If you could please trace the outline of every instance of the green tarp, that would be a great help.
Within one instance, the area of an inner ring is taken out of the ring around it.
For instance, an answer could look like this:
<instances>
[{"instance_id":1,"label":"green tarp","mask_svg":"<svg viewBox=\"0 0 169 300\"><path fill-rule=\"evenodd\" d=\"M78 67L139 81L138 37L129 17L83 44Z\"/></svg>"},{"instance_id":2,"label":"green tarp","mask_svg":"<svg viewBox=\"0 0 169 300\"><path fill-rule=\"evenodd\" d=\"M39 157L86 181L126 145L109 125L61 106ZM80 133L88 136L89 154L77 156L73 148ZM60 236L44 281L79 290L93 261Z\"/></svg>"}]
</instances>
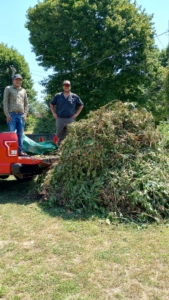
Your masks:
<instances>
[{"instance_id":1,"label":"green tarp","mask_svg":"<svg viewBox=\"0 0 169 300\"><path fill-rule=\"evenodd\" d=\"M37 143L29 138L23 134L23 150L28 154L36 154L34 155L46 154L52 152L58 148L56 144L54 142L50 141L46 141Z\"/></svg>"}]
</instances>

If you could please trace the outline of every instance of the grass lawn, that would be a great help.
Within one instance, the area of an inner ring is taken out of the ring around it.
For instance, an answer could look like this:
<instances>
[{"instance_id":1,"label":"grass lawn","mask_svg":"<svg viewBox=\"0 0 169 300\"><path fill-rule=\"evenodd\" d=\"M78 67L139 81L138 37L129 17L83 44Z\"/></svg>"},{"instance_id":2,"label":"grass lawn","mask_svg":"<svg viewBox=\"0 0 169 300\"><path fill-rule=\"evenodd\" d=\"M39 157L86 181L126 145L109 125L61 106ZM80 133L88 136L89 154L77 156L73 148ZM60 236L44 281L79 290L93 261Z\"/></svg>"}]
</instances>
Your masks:
<instances>
[{"instance_id":1,"label":"grass lawn","mask_svg":"<svg viewBox=\"0 0 169 300\"><path fill-rule=\"evenodd\" d=\"M46 210L35 197L32 183L19 183L11 177L8 181L0 180L0 299L11 300L70 300L98 300L129 299L142 300L169 300L169 224L150 225L146 228L141 229L134 225L116 224L109 225L106 221L93 216L87 217L73 215L70 211L65 211L59 208Z\"/></svg>"}]
</instances>

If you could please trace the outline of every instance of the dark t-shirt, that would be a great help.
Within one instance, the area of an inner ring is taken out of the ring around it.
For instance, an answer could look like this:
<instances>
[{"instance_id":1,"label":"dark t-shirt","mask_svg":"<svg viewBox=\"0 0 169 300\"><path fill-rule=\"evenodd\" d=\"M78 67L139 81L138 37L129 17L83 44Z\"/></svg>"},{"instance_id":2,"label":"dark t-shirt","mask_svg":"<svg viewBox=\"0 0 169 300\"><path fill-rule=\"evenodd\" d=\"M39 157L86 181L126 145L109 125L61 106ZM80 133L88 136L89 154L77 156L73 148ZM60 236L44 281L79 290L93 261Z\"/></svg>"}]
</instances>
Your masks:
<instances>
[{"instance_id":1,"label":"dark t-shirt","mask_svg":"<svg viewBox=\"0 0 169 300\"><path fill-rule=\"evenodd\" d=\"M68 118L73 116L76 112L76 107L78 106L82 106L84 105L80 98L75 94L71 93L69 95L67 98L65 98L63 92L61 93L57 93L54 97L50 102L50 104L55 105L56 105L56 113L58 117L63 118Z\"/></svg>"}]
</instances>

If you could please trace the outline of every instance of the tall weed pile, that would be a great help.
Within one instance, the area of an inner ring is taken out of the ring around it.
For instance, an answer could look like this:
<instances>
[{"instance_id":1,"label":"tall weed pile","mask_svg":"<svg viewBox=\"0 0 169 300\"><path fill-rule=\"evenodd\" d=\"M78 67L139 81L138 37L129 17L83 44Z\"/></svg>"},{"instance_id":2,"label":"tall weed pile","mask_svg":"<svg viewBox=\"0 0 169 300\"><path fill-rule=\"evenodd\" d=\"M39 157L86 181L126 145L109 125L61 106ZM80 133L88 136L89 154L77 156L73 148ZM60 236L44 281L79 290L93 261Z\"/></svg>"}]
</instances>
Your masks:
<instances>
[{"instance_id":1,"label":"tall weed pile","mask_svg":"<svg viewBox=\"0 0 169 300\"><path fill-rule=\"evenodd\" d=\"M117 102L112 102L98 110L94 112L89 113L88 118L74 124L69 127L69 134L62 144L58 162L53 165L51 169L46 175L41 186L47 197L51 205L58 203L70 209L83 209L111 213L111 216L118 217L126 217L130 216L144 220L165 217L169 216L169 160L164 149L160 147L160 135L155 129L152 115L144 109L138 109L134 103L123 103L119 101Z\"/></svg>"}]
</instances>

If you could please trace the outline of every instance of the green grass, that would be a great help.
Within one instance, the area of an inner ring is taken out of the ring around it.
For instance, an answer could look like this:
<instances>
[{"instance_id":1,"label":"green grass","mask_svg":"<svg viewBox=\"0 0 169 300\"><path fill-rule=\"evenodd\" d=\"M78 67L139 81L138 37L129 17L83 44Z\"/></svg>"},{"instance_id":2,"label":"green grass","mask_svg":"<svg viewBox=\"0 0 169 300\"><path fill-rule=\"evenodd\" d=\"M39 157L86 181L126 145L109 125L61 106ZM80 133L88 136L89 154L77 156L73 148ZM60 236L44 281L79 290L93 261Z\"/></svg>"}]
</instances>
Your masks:
<instances>
[{"instance_id":1,"label":"green grass","mask_svg":"<svg viewBox=\"0 0 169 300\"><path fill-rule=\"evenodd\" d=\"M144 229L133 224L114 224L108 225L104 219L100 219L96 216L81 216L59 208L47 209L36 197L32 183L19 183L11 177L8 181L0 180L0 293L0 299L11 300L40 300L70 300L94 300L131 299L168 300L169 264L168 250L169 246L169 224L151 225Z\"/></svg>"}]
</instances>

